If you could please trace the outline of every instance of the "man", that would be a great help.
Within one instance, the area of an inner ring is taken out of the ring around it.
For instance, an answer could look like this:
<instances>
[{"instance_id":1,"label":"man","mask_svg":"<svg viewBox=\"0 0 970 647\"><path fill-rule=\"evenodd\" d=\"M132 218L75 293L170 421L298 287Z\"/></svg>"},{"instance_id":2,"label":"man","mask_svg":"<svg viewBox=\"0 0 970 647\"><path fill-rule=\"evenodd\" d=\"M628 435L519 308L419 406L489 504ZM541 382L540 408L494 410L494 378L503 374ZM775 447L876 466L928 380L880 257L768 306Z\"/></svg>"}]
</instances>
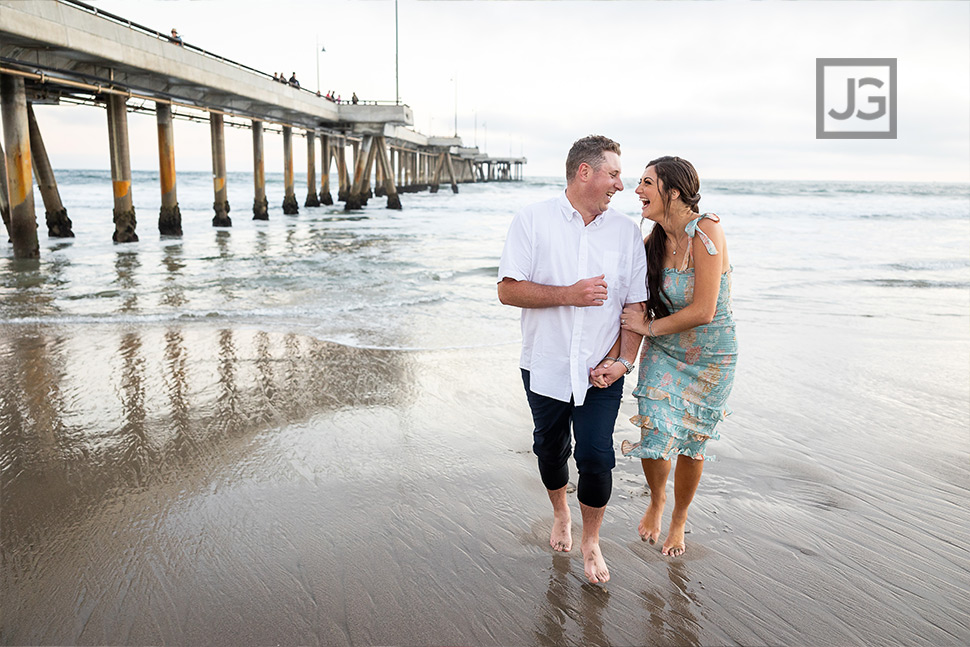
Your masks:
<instances>
[{"instance_id":1,"label":"man","mask_svg":"<svg viewBox=\"0 0 970 647\"><path fill-rule=\"evenodd\" d=\"M520 367L535 426L533 450L538 458L539 471L553 507L554 519L549 544L558 552L572 549L571 518L566 496L569 473L567 461L572 451L570 428L575 439L575 458L579 475L577 489L583 523L581 547L586 577L593 583L609 581L609 572L599 546L599 532L612 487L611 469L616 465L612 436L623 387L623 376L632 369L642 337L620 329L620 315L625 305L646 301L646 257L638 225L609 206L614 193L622 190L619 144L603 136L591 136L575 141L566 159L567 188L557 197L527 207L513 218L498 271L498 293L501 303L521 307L522 349Z\"/></svg>"}]
</instances>

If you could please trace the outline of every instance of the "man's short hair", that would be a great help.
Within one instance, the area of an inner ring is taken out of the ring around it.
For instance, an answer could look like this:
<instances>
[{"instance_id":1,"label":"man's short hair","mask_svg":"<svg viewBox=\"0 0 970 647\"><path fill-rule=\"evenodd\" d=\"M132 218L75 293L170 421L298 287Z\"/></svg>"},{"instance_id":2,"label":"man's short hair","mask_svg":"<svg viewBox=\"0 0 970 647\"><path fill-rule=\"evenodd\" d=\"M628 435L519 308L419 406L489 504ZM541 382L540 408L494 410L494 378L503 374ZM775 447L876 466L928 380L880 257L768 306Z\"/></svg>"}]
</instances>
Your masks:
<instances>
[{"instance_id":1,"label":"man's short hair","mask_svg":"<svg viewBox=\"0 0 970 647\"><path fill-rule=\"evenodd\" d=\"M605 161L605 151L611 151L620 156L620 144L604 136L598 135L589 135L574 142L567 156L566 165L566 176L567 182L571 182L575 176L581 164L585 163L595 169L599 169Z\"/></svg>"}]
</instances>

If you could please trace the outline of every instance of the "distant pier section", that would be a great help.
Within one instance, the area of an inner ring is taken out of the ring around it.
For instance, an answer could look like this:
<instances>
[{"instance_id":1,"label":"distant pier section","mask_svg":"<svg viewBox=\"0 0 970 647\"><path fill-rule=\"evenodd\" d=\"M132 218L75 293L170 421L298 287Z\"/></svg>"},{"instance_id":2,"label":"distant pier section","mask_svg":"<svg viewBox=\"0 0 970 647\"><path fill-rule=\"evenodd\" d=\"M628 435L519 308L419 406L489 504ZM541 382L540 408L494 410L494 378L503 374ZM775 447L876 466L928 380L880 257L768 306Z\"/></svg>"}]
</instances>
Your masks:
<instances>
[{"instance_id":1,"label":"distant pier section","mask_svg":"<svg viewBox=\"0 0 970 647\"><path fill-rule=\"evenodd\" d=\"M160 191L162 198L158 225L159 235L178 236L183 233L177 195L174 116L209 121L213 177L213 226L228 227L232 224L227 196L224 128L228 124L253 130L253 219L269 218L265 183L264 134L281 133L284 162L284 214L298 214L300 204L295 194L292 150L294 133L304 137L307 147L307 192L303 206L333 205L332 174L338 199L348 211L363 207L372 196L386 197L388 209L402 209L399 193L427 190L435 193L444 181L457 193L459 183L522 180L525 157L491 157L463 144L459 137L434 137L414 131L411 107L397 102L338 103L313 92L277 82L270 74L245 66L77 0L0 0L0 111L4 134L0 160L0 210L17 259L40 256L32 186L35 178L43 200L49 237L73 237L72 225L60 196L46 150L59 142L45 142L31 106L35 104L88 104L106 110L113 197L114 242L138 241L131 177L127 114L132 111L154 112L157 120Z\"/></svg>"}]
</instances>

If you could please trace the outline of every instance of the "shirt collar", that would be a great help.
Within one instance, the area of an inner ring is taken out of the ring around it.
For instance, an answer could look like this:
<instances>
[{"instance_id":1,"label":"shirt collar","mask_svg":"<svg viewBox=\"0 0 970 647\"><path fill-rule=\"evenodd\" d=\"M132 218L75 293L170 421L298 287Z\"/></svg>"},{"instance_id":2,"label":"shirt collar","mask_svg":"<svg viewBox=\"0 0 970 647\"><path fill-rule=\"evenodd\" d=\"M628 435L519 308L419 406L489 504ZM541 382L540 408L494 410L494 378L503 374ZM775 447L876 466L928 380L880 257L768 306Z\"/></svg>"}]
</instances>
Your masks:
<instances>
[{"instance_id":1,"label":"shirt collar","mask_svg":"<svg viewBox=\"0 0 970 647\"><path fill-rule=\"evenodd\" d=\"M582 221L582 216L572 205L566 195L565 188L560 195L559 202L564 219L569 223L574 217ZM605 219L606 212L603 213L596 216L589 226L599 226Z\"/></svg>"}]
</instances>

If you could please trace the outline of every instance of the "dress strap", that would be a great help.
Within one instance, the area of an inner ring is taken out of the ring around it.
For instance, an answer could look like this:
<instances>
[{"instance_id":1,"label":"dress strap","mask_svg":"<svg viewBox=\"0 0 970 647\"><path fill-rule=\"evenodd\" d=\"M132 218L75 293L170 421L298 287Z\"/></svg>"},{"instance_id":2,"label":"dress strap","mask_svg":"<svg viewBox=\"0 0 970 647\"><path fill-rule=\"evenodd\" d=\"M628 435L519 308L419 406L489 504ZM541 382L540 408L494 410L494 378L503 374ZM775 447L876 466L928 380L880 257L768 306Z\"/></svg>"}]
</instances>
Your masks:
<instances>
[{"instance_id":1,"label":"dress strap","mask_svg":"<svg viewBox=\"0 0 970 647\"><path fill-rule=\"evenodd\" d=\"M688 236L687 252L685 262L686 264L687 259L692 258L692 243L695 233L699 236L709 254L713 256L718 254L718 251L712 240L698 227L698 223L703 219L707 218L719 223L719 218L716 214L708 213L699 216L688 223L685 228L685 232Z\"/></svg>"}]
</instances>

